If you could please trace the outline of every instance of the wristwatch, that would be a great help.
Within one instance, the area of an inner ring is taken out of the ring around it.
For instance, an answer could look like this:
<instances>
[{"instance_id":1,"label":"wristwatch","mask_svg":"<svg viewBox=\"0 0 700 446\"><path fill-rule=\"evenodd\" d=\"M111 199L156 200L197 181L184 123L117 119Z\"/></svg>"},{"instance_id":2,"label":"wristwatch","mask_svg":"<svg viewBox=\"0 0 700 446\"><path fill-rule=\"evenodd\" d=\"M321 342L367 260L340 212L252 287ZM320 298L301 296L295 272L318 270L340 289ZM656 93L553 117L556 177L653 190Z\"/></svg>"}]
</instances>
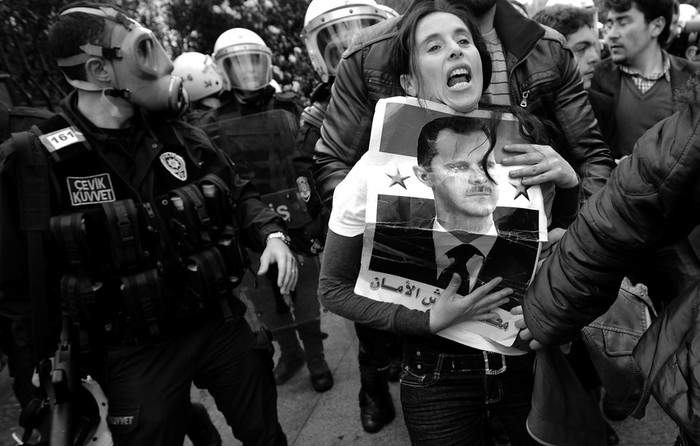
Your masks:
<instances>
[{"instance_id":1,"label":"wristwatch","mask_svg":"<svg viewBox=\"0 0 700 446\"><path fill-rule=\"evenodd\" d=\"M281 231L276 231L278 232L273 232L269 234L266 238L266 243L270 241L272 239L278 239L282 240L288 247L290 245L291 241L290 237L285 233Z\"/></svg>"}]
</instances>

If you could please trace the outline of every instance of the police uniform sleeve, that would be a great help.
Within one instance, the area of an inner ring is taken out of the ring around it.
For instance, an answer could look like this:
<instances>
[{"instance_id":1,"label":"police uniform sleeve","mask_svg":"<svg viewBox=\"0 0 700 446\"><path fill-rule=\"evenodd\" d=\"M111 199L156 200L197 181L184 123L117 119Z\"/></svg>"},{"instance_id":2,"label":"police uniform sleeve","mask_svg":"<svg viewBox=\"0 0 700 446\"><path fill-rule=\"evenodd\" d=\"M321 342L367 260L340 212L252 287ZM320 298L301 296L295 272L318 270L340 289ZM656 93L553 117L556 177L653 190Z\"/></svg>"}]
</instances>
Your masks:
<instances>
[{"instance_id":1,"label":"police uniform sleeve","mask_svg":"<svg viewBox=\"0 0 700 446\"><path fill-rule=\"evenodd\" d=\"M245 245L254 251L261 252L266 247L266 237L271 233L280 231L285 232L286 228L284 220L260 201L260 195L253 183L240 177L233 162L201 129L182 122L177 122L178 129L185 138L188 145L201 151L201 162L209 165L209 170L216 172L226 182L231 193L231 198L234 205L234 217Z\"/></svg>"},{"instance_id":2,"label":"police uniform sleeve","mask_svg":"<svg viewBox=\"0 0 700 446\"><path fill-rule=\"evenodd\" d=\"M238 227L242 230L247 246L255 251L261 252L265 248L267 235L278 231L286 232L286 226L282 218L261 201L259 193L251 181L242 179L237 172L234 164L226 156L229 169L229 184L236 207L236 218Z\"/></svg>"}]
</instances>

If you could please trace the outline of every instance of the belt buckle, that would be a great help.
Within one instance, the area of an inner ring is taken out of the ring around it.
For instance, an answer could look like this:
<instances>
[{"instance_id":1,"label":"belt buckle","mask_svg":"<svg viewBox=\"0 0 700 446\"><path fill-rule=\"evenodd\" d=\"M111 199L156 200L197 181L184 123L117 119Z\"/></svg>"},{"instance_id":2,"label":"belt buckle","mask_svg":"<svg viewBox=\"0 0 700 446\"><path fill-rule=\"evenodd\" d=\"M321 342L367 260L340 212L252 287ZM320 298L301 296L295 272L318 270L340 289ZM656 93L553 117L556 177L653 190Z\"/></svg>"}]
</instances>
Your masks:
<instances>
[{"instance_id":1,"label":"belt buckle","mask_svg":"<svg viewBox=\"0 0 700 446\"><path fill-rule=\"evenodd\" d=\"M482 351L484 359L485 365L484 370L486 375L498 375L504 373L506 370L506 363L505 356L501 353L501 368L495 370L491 369L489 363L488 352Z\"/></svg>"}]
</instances>

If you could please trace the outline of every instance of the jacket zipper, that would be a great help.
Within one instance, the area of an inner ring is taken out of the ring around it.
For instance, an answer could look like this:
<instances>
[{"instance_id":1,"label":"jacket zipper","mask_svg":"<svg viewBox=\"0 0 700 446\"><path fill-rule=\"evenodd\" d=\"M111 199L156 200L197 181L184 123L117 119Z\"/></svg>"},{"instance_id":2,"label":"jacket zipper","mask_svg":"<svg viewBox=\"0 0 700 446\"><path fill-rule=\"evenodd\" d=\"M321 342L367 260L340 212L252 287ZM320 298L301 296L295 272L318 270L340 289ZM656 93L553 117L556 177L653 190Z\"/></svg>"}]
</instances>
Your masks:
<instances>
[{"instance_id":1,"label":"jacket zipper","mask_svg":"<svg viewBox=\"0 0 700 446\"><path fill-rule=\"evenodd\" d=\"M529 88L528 90L523 91L521 101L519 105L523 108L527 108L528 103L528 99L530 92Z\"/></svg>"}]
</instances>

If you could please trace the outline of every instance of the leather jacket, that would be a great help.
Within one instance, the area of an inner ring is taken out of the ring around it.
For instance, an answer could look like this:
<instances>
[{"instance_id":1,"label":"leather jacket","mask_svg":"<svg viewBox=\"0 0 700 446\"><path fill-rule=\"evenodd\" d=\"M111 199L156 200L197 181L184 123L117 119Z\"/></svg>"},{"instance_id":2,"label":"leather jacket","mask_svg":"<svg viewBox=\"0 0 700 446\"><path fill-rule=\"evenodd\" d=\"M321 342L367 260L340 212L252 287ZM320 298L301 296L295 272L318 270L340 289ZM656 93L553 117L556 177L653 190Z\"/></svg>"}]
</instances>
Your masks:
<instances>
[{"instance_id":1,"label":"leather jacket","mask_svg":"<svg viewBox=\"0 0 700 446\"><path fill-rule=\"evenodd\" d=\"M506 0L497 0L494 22L494 26L505 50L512 104L521 106L539 117L555 122L562 133L556 148L571 163L582 179L583 198L589 197L604 184L615 165L609 150L603 141L578 73L577 66L563 36L524 17ZM322 137L316 145L314 156L314 177L324 204L331 207L333 190L360 157L368 150L371 126L376 103L378 99L405 94L395 79L387 55L392 40L395 36L400 18L395 18L363 30L356 36L351 47L344 53L332 91L332 96L322 130Z\"/></svg>"},{"instance_id":2,"label":"leather jacket","mask_svg":"<svg viewBox=\"0 0 700 446\"><path fill-rule=\"evenodd\" d=\"M700 105L696 90L693 105L654 126L639 139L632 155L621 162L604 188L584 205L577 219L559 242L558 250L544 262L527 293L523 304L525 321L535 339L544 344L560 344L574 338L582 327L606 311L616 298L621 280L635 264L646 261L650 253L687 235L700 221L700 134L696 131L700 123ZM660 404L681 426L691 430L696 441L700 438L700 428L697 424L698 398L696 383L698 370L696 353L700 347L700 336L697 330L697 290L688 290L687 294L676 299L647 330L634 353L635 359L650 382L651 390ZM688 402L691 407L679 408L678 402Z\"/></svg>"}]
</instances>

